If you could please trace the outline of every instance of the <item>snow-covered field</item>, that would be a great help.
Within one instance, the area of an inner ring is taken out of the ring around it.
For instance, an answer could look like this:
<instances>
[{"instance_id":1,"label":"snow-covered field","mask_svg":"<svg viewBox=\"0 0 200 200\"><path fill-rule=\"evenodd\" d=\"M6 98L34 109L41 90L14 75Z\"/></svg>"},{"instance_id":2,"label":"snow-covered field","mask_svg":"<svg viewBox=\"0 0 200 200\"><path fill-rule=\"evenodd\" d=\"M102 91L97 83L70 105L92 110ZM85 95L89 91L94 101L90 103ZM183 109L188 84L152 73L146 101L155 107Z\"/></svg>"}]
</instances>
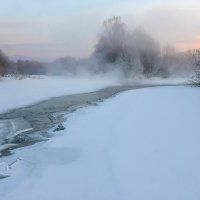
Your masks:
<instances>
[{"instance_id":1,"label":"snow-covered field","mask_svg":"<svg viewBox=\"0 0 200 200\"><path fill-rule=\"evenodd\" d=\"M125 92L116 97L107 100L96 107L93 106L81 109L70 115L65 124L66 130L57 133L58 135L47 142L41 143L24 148L13 150L14 154L10 156L2 158L2 160L11 164L8 172L12 177L0 180L0 199L5 200L64 200L68 199L73 200L160 200L200 200L200 175L199 171L200 167L200 100L200 88L182 87L162 87L141 89Z\"/></svg>"},{"instance_id":2,"label":"snow-covered field","mask_svg":"<svg viewBox=\"0 0 200 200\"><path fill-rule=\"evenodd\" d=\"M119 84L118 80L114 79L99 77L98 76L81 78L79 77L76 78L52 76L43 76L40 78L29 78L21 80L14 79L10 78L4 78L0 83L0 112L4 112L12 109L24 106L31 104L54 97L60 96L80 93L91 92L105 87Z\"/></svg>"},{"instance_id":3,"label":"snow-covered field","mask_svg":"<svg viewBox=\"0 0 200 200\"><path fill-rule=\"evenodd\" d=\"M181 84L186 82L186 79L183 78L179 79L152 79L143 80L139 79L134 81L129 81L126 83L118 78L112 78L108 76L81 77L52 76L42 76L39 78L28 78L20 80L13 78L2 78L2 81L0 81L0 113L5 112L9 110L25 106L51 98L66 95L91 92L110 86L114 86L122 84L139 84L155 84L159 85L160 84Z\"/></svg>"}]
</instances>

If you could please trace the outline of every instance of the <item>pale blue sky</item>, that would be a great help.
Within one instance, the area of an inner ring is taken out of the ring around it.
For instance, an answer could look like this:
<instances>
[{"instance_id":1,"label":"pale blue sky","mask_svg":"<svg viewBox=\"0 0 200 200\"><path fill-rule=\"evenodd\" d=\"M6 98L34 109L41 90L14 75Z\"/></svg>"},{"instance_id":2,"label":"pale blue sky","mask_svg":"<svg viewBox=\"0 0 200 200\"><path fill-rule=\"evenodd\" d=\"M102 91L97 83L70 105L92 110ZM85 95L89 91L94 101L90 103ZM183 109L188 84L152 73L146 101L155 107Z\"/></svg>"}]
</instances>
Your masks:
<instances>
[{"instance_id":1,"label":"pale blue sky","mask_svg":"<svg viewBox=\"0 0 200 200\"><path fill-rule=\"evenodd\" d=\"M121 16L124 21L131 27L143 26L152 36L165 43L175 43L184 49L187 45L180 41L200 41L200 1L198 0L120 0L81 0L77 1L73 0L0 0L0 48L10 55L21 55L29 57L54 58L67 55L79 57L87 57L92 51L94 45L101 30L101 25L103 20L114 15Z\"/></svg>"}]
</instances>

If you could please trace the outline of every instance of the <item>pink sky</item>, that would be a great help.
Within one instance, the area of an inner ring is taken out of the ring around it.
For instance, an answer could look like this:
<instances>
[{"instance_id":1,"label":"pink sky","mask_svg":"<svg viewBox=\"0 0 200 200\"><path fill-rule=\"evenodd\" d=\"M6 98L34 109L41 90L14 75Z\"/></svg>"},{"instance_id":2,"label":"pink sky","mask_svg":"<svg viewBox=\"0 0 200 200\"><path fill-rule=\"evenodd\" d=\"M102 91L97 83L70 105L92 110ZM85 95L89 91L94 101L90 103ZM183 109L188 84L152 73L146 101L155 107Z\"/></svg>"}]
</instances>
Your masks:
<instances>
[{"instance_id":1,"label":"pink sky","mask_svg":"<svg viewBox=\"0 0 200 200\"><path fill-rule=\"evenodd\" d=\"M143 27L150 35L156 39L163 45L171 44L181 51L193 48L200 48L200 0L126 0L122 1L118 0L98 0L94 1L90 0L81 1L65 0L14 0L0 1L1 12L0 13L0 48L11 56L23 56L27 57L52 59L65 56L86 57L90 55L97 40L98 36L101 31L101 25L103 20L115 15L120 16L130 28Z\"/></svg>"}]
</instances>

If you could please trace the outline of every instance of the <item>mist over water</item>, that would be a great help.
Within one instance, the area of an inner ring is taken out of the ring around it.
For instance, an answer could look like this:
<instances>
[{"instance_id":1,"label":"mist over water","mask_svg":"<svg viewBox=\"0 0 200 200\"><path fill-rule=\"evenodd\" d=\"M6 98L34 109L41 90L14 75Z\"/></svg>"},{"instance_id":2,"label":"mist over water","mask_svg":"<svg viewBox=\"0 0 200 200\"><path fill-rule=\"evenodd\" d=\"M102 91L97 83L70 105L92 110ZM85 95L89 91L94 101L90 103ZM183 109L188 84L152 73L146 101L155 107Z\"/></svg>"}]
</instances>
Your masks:
<instances>
[{"instance_id":1,"label":"mist over water","mask_svg":"<svg viewBox=\"0 0 200 200\"><path fill-rule=\"evenodd\" d=\"M95 75L112 77L125 78L125 79L143 77L147 78L152 77L159 77L163 78L176 77L190 77L194 72L196 65L196 60L198 60L200 56L196 54L194 50L185 52L178 52L172 45L162 46L156 39L151 36L145 28L139 28L131 29L124 23L120 17L114 17L104 21L102 30L94 47L94 50L90 57L83 59L77 59L70 57L61 58L51 63L46 64L45 69L45 73L49 75L57 74L55 75L87 76L91 76Z\"/></svg>"},{"instance_id":2,"label":"mist over water","mask_svg":"<svg viewBox=\"0 0 200 200\"><path fill-rule=\"evenodd\" d=\"M184 52L180 52L176 51L173 45L162 46L157 39L152 37L148 32L148 29L142 28L138 28L132 29L125 24L120 17L113 17L104 21L102 29L95 45L93 53L87 58L81 59L65 56L67 57L59 58L52 62L43 62L27 60L22 60L12 61L2 52L0 52L0 60L2 64L0 68L0 74L4 75L9 73L27 75L37 74L38 75L64 75L70 77L90 77L94 76L122 79L146 78L155 77L167 78L172 77L191 77L195 70L200 59L200 55L199 51L195 50Z\"/></svg>"}]
</instances>

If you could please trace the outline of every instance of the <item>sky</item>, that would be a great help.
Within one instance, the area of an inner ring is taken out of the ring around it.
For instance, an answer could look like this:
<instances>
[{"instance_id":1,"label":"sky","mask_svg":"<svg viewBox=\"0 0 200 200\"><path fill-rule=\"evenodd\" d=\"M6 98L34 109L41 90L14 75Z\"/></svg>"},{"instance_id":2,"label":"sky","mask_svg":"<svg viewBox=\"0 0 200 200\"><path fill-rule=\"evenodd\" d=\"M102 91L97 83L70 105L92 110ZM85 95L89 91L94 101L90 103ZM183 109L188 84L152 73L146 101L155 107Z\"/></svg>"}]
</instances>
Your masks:
<instances>
[{"instance_id":1,"label":"sky","mask_svg":"<svg viewBox=\"0 0 200 200\"><path fill-rule=\"evenodd\" d=\"M143 27L150 35L156 39L163 45L173 44L179 51L200 47L200 0L78 0L4 0L0 0L0 48L11 57L15 58L19 57L41 59L55 59L60 57L69 56L80 58L88 57L92 52L96 43L102 28L102 21L113 16L121 16L122 20L132 29L139 27Z\"/></svg>"}]
</instances>

